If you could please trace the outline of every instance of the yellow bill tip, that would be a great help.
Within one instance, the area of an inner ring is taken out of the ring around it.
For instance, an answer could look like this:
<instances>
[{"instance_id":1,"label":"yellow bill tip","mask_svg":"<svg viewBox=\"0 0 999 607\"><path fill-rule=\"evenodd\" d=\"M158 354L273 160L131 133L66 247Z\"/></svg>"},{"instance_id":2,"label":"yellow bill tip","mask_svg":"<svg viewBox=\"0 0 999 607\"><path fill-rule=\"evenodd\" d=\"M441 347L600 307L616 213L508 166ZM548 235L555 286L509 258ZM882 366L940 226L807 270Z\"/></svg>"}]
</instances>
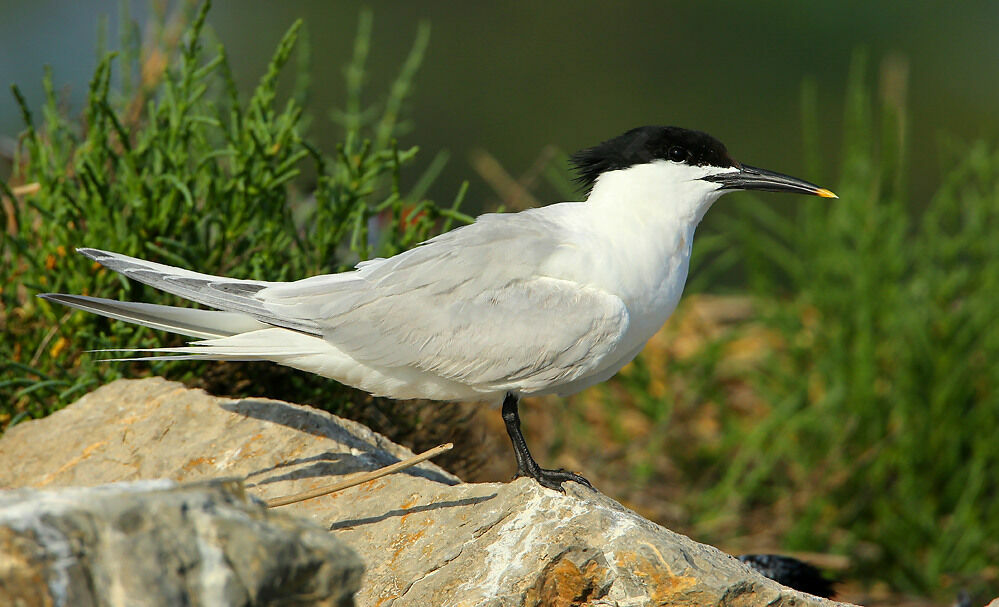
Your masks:
<instances>
[{"instance_id":1,"label":"yellow bill tip","mask_svg":"<svg viewBox=\"0 0 999 607\"><path fill-rule=\"evenodd\" d=\"M836 199L839 197L834 193L828 189L820 188L815 191L815 195L825 198L832 198Z\"/></svg>"}]
</instances>

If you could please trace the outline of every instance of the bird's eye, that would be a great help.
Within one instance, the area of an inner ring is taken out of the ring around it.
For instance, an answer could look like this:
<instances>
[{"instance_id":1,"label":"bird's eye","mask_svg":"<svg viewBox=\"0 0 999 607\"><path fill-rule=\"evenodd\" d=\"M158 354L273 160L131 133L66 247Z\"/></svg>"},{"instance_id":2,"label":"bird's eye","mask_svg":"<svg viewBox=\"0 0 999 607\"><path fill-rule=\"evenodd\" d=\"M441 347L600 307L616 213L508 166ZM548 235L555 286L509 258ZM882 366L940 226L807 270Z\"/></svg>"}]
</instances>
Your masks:
<instances>
[{"instance_id":1,"label":"bird's eye","mask_svg":"<svg viewBox=\"0 0 999 607\"><path fill-rule=\"evenodd\" d=\"M670 161L679 162L685 162L688 158L688 153L686 149L680 146L674 146L668 149L668 157Z\"/></svg>"}]
</instances>

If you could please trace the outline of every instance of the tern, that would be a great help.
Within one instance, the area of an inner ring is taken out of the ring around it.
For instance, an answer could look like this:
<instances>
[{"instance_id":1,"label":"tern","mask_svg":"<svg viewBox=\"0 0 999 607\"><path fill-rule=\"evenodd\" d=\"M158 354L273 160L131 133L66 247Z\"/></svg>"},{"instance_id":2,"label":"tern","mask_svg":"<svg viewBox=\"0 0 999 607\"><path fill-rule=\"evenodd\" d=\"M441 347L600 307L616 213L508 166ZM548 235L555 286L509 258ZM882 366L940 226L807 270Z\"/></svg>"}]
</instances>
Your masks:
<instances>
[{"instance_id":1,"label":"tern","mask_svg":"<svg viewBox=\"0 0 999 607\"><path fill-rule=\"evenodd\" d=\"M513 213L480 215L474 222L435 237L393 257L362 261L351 271L284 282L233 279L201 273L92 248L77 249L81 254L127 277L214 309L193 309L66 294L42 294L44 299L105 316L195 338L187 346L134 350L152 354L142 359L265 360L324 376L380 397L484 402L499 406L514 449L518 476L530 476L545 487L564 492L563 483L570 480L593 488L583 476L566 470L541 468L531 454L520 428L519 402L522 397L546 394L570 395L611 377L638 354L676 308L687 277L694 230L717 198L738 189L837 197L830 191L799 179L736 162L720 141L702 132L676 127L638 127L570 157L586 195L583 202L565 202Z\"/></svg>"}]
</instances>

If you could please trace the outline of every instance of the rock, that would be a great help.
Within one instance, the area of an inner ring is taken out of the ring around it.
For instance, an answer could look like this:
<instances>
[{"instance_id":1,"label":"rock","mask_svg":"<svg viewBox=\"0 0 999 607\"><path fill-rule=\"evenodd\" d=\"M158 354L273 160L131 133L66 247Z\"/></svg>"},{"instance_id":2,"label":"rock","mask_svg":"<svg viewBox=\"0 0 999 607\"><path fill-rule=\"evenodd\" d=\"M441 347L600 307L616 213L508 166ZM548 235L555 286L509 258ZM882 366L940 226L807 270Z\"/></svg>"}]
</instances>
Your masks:
<instances>
[{"instance_id":1,"label":"rock","mask_svg":"<svg viewBox=\"0 0 999 607\"><path fill-rule=\"evenodd\" d=\"M831 601L792 591L756 573L733 557L656 525L605 496L570 483L565 495L543 488L527 478L508 483L465 484L430 462L335 494L276 509L308 517L359 553L365 565L364 583L355 598L359 605L666 605L836 605ZM0 486L50 487L157 478L190 481L229 476L246 477L247 491L264 498L283 496L329 484L345 474L377 468L412 455L409 451L360 425L320 411L276 401L217 398L159 379L111 383L52 416L13 427L0 441Z\"/></svg>"},{"instance_id":2,"label":"rock","mask_svg":"<svg viewBox=\"0 0 999 607\"><path fill-rule=\"evenodd\" d=\"M0 605L203 605L236 606L265 604L279 596L287 604L339 606L351 605L364 568L354 553L324 530L298 518L271 512L259 501L247 499L240 481L209 481L180 486L169 480L151 480L56 490L22 489L0 492Z\"/></svg>"}]
</instances>

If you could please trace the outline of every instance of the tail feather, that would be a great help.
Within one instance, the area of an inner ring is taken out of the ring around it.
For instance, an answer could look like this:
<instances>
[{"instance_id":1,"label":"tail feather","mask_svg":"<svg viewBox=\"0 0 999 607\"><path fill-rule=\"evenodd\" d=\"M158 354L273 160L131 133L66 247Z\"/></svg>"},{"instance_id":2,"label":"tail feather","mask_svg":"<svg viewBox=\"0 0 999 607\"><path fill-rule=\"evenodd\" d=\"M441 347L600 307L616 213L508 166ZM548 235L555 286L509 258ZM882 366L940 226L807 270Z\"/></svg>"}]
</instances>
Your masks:
<instances>
[{"instance_id":1,"label":"tail feather","mask_svg":"<svg viewBox=\"0 0 999 607\"><path fill-rule=\"evenodd\" d=\"M270 361L269 358L252 357L248 358L233 356L228 356L201 354L181 355L183 354L172 354L168 355L146 356L139 356L116 358L110 358L96 359L95 362L143 362L166 361L174 362L179 361L215 361L238 362L256 362L265 360Z\"/></svg>"},{"instance_id":2,"label":"tail feather","mask_svg":"<svg viewBox=\"0 0 999 607\"><path fill-rule=\"evenodd\" d=\"M329 353L331 347L320 338L277 327L268 327L224 337L194 341L185 346L153 348L118 348L97 350L93 352L119 352L152 353L152 356L106 359L116 361L157 360L209 360L252 361L267 360L281 363L283 359Z\"/></svg>"},{"instance_id":3,"label":"tail feather","mask_svg":"<svg viewBox=\"0 0 999 607\"><path fill-rule=\"evenodd\" d=\"M182 308L148 303L128 302L78 295L47 293L38 296L47 300L111 318L125 321L156 329L203 339L221 338L266 328L270 326L244 313Z\"/></svg>"},{"instance_id":4,"label":"tail feather","mask_svg":"<svg viewBox=\"0 0 999 607\"><path fill-rule=\"evenodd\" d=\"M225 337L194 341L185 346L157 348L109 349L95 351L103 353L127 352L134 355L120 358L105 358L100 360L111 362L146 361L268 361L328 377L353 385L363 380L364 376L359 373L358 364L320 337L278 327L269 327ZM394 381L391 376L379 376L388 381Z\"/></svg>"},{"instance_id":5,"label":"tail feather","mask_svg":"<svg viewBox=\"0 0 999 607\"><path fill-rule=\"evenodd\" d=\"M302 335L283 329L274 327L216 339L209 339L191 342L186 346L150 348L117 348L97 350L93 352L145 352L167 354L183 354L218 357L239 356L247 360L270 359L276 357L305 355L326 351L325 345L319 346L317 342L318 338L303 335L301 339L295 339L294 335Z\"/></svg>"}]
</instances>

